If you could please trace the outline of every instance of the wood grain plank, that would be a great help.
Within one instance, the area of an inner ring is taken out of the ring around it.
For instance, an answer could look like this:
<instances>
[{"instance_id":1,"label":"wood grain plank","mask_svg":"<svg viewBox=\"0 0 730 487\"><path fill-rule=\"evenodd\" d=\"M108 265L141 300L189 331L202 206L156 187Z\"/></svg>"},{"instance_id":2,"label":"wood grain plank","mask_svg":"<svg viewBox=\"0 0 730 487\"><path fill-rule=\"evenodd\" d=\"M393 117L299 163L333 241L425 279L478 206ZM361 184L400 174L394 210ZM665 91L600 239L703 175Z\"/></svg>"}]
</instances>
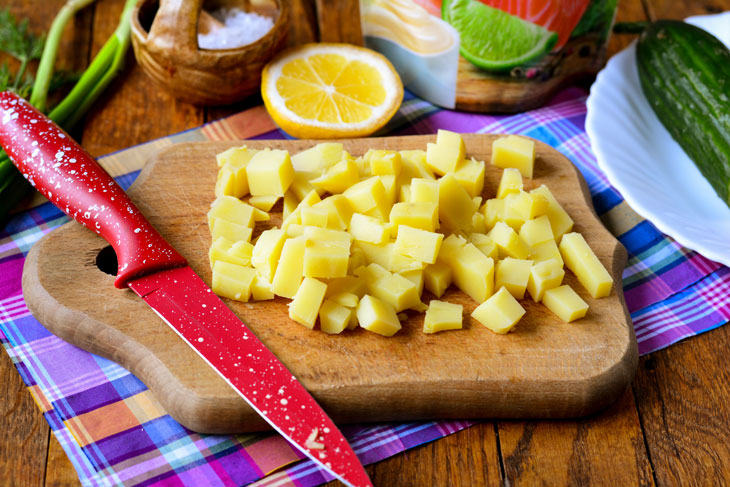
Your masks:
<instances>
[{"instance_id":1,"label":"wood grain plank","mask_svg":"<svg viewBox=\"0 0 730 487\"><path fill-rule=\"evenodd\" d=\"M665 19L683 19L689 16L696 15L716 14L730 9L730 1L726 0L709 0L699 1L683 0L679 1L671 0L641 0L645 3L650 20Z\"/></svg>"},{"instance_id":2,"label":"wood grain plank","mask_svg":"<svg viewBox=\"0 0 730 487\"><path fill-rule=\"evenodd\" d=\"M203 123L204 112L202 108L178 101L168 92L145 75L137 65L130 46L127 61L127 69L116 81L111 84L86 117L81 143L95 157L130 146L195 127ZM112 33L118 24L124 0L107 0L96 4L93 28L92 50L95 55Z\"/></svg>"},{"instance_id":3,"label":"wood grain plank","mask_svg":"<svg viewBox=\"0 0 730 487\"><path fill-rule=\"evenodd\" d=\"M39 486L43 484L46 463L49 428L18 373L7 354L2 351L0 361L0 382L3 392L0 396L0 486Z\"/></svg>"},{"instance_id":4,"label":"wood grain plank","mask_svg":"<svg viewBox=\"0 0 730 487\"><path fill-rule=\"evenodd\" d=\"M617 9L615 22L636 22L646 20L646 14L645 9L641 1L636 0L634 1L620 1ZM612 34L609 40L607 48L607 59L626 48L638 36L633 34Z\"/></svg>"},{"instance_id":5,"label":"wood grain plank","mask_svg":"<svg viewBox=\"0 0 730 487\"><path fill-rule=\"evenodd\" d=\"M290 18L290 29L288 34L287 43L288 47L306 43L315 42L319 39L319 30L315 0L290 0L290 8L289 12Z\"/></svg>"},{"instance_id":6,"label":"wood grain plank","mask_svg":"<svg viewBox=\"0 0 730 487\"><path fill-rule=\"evenodd\" d=\"M404 452L367 467L370 476L375 486L397 485L407 487L418 486L483 487L502 485L496 437L493 422L484 422L441 439ZM331 481L326 487L337 487L342 484Z\"/></svg>"},{"instance_id":7,"label":"wood grain plank","mask_svg":"<svg viewBox=\"0 0 730 487\"><path fill-rule=\"evenodd\" d=\"M722 485L727 483L730 466L730 412L730 374L728 370L726 354L719 351L730 349L730 329L722 327L697 337L692 338L642 358L635 383L635 395L657 480L659 485Z\"/></svg>"},{"instance_id":8,"label":"wood grain plank","mask_svg":"<svg viewBox=\"0 0 730 487\"><path fill-rule=\"evenodd\" d=\"M48 448L48 466L45 479L45 487L78 487L80 483L76 470L58 441L55 436L51 433Z\"/></svg>"},{"instance_id":9,"label":"wood grain plank","mask_svg":"<svg viewBox=\"0 0 730 487\"><path fill-rule=\"evenodd\" d=\"M360 19L359 0L316 0L319 37L319 42L330 42L349 43L361 46L363 41Z\"/></svg>"},{"instance_id":10,"label":"wood grain plank","mask_svg":"<svg viewBox=\"0 0 730 487\"><path fill-rule=\"evenodd\" d=\"M507 486L538 485L547 482L552 485L634 485L649 486L654 484L632 393L628 390L618 402L600 414L575 421L536 422L532 421L504 421L497 423Z\"/></svg>"}]
</instances>

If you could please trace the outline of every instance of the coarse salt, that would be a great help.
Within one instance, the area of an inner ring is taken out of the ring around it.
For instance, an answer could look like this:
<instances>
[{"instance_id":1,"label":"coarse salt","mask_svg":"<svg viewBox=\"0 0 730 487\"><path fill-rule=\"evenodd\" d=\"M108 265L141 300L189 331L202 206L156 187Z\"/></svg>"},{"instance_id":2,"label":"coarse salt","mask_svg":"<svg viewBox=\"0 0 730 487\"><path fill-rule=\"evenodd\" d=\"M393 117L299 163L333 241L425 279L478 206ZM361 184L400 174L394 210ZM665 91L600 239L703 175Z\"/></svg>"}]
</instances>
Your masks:
<instances>
[{"instance_id":1,"label":"coarse salt","mask_svg":"<svg viewBox=\"0 0 730 487\"><path fill-rule=\"evenodd\" d=\"M271 18L253 13L246 12L238 8L222 8L211 13L211 15L223 23L222 27L212 30L206 34L198 33L198 44L201 49L226 49L240 47L255 42L272 29L274 23Z\"/></svg>"}]
</instances>

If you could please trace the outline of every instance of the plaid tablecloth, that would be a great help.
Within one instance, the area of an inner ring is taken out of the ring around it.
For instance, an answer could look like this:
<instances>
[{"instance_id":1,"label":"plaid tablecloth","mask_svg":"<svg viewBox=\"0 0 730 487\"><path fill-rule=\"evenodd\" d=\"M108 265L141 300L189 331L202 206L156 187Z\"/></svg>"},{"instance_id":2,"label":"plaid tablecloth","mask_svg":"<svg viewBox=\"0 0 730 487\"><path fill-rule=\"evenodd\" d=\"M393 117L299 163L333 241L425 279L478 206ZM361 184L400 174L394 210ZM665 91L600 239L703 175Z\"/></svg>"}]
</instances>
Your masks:
<instances>
[{"instance_id":1,"label":"plaid tablecloth","mask_svg":"<svg viewBox=\"0 0 730 487\"><path fill-rule=\"evenodd\" d=\"M26 253L41 236L68 220L55 206L40 201L14 216L0 233L0 340L77 470L83 486L238 486L243 485L308 487L330 479L279 436L268 434L226 436L195 434L171 419L144 385L121 366L70 345L51 334L29 314L21 292L21 272ZM513 116L493 116L445 111L408 94L398 114L379 135L432 134L440 127L460 132L519 133L541 140L563 153L579 168L588 183L598 215L628 250L629 260L623 275L624 295L634 323L640 353L645 354L667 346L679 340L724 324L730 315L730 270L677 244L631 210L598 169L584 129L586 92L572 87L562 92L543 108ZM125 188L130 185L147 159L162 148L180 141L283 138L261 106L210 124L100 158L100 162ZM467 421L436 421L347 427L343 429L364 464L371 463L470 426Z\"/></svg>"}]
</instances>

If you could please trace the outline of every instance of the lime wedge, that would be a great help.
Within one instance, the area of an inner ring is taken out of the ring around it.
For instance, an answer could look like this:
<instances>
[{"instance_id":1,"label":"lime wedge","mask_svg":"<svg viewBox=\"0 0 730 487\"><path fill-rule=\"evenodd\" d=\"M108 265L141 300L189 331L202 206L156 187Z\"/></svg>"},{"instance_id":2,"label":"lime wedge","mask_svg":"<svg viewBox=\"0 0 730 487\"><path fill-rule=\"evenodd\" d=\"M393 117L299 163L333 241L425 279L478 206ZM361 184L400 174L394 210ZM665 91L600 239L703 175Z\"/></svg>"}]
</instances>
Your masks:
<instances>
[{"instance_id":1,"label":"lime wedge","mask_svg":"<svg viewBox=\"0 0 730 487\"><path fill-rule=\"evenodd\" d=\"M504 71L537 59L550 51L557 41L558 35L542 27L500 10L486 5L476 0L444 0L442 4L442 17L460 33L460 51L462 56L480 68L492 71Z\"/></svg>"}]
</instances>

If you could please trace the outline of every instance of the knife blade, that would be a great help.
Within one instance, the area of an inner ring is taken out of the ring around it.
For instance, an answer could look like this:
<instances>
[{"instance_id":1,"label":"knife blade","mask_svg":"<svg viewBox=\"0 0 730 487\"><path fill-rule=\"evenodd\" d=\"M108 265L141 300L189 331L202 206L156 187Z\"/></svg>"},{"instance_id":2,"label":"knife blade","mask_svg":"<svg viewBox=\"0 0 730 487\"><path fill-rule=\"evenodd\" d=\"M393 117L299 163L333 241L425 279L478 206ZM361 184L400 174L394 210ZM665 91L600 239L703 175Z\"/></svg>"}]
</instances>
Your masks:
<instances>
[{"instance_id":1,"label":"knife blade","mask_svg":"<svg viewBox=\"0 0 730 487\"><path fill-rule=\"evenodd\" d=\"M93 158L67 134L23 99L10 92L1 92L0 97L0 144L27 180L61 210L108 241L117 254L118 270L114 285L121 289L128 287L138 295L261 416L275 429L307 456L348 486L362 487L371 486L371 481L346 439L310 394L254 334L211 290L187 263L151 225L124 192Z\"/></svg>"}]
</instances>

